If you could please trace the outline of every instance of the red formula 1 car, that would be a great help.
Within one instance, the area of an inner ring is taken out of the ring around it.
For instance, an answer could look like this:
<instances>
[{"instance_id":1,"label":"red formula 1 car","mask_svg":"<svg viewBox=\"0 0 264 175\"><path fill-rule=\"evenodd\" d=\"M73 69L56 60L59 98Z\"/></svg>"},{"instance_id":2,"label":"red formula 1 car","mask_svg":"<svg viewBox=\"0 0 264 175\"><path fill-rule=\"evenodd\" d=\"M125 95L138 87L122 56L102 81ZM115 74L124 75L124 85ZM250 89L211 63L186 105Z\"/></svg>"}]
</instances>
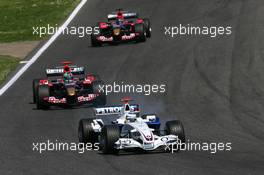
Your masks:
<instances>
[{"instance_id":1,"label":"red formula 1 car","mask_svg":"<svg viewBox=\"0 0 264 175\"><path fill-rule=\"evenodd\" d=\"M98 28L98 32L94 32L91 36L91 42L92 46L97 47L95 46L100 46L104 43L108 43L117 44L121 42L130 42L128 41L145 42L146 38L150 38L151 36L151 29L150 20L146 18L139 18L137 13L133 12L125 11L118 9L118 10L108 15L108 21L106 22L99 22L96 27Z\"/></svg>"},{"instance_id":2,"label":"red formula 1 car","mask_svg":"<svg viewBox=\"0 0 264 175\"><path fill-rule=\"evenodd\" d=\"M63 62L64 66L60 66L50 69L46 69L47 78L43 79L33 79L33 100L36 105L38 109L47 109L51 106L70 106L83 104L88 103L98 106L106 104L106 97L104 89L103 90L104 85L102 80L98 76L93 74L89 74L85 75L85 71L84 67L79 67L75 65L70 65L70 62Z\"/></svg>"}]
</instances>

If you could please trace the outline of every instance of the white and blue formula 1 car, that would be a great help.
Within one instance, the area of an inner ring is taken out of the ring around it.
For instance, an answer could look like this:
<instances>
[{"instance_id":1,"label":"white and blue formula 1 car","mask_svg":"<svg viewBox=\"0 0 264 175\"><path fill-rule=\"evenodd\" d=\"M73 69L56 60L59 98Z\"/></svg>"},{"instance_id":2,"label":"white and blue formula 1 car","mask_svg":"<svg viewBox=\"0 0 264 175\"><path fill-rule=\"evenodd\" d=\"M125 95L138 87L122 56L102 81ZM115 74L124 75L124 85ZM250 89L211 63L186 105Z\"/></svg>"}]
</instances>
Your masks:
<instances>
[{"instance_id":1,"label":"white and blue formula 1 car","mask_svg":"<svg viewBox=\"0 0 264 175\"><path fill-rule=\"evenodd\" d=\"M96 108L94 110L96 116L118 115L118 118L109 125L105 125L102 119L98 118L81 119L79 123L78 134L80 143L94 143L99 142L100 148L101 151L106 154L113 154L117 153L121 150L128 150L132 151L137 150L153 151L161 148L161 149L166 150L180 143L185 142L185 138L184 129L182 124L180 120L167 121L162 135L160 128L160 119L153 114L146 114L139 117L139 105L135 104L129 104L130 99L122 99L123 105L119 106Z\"/></svg>"}]
</instances>

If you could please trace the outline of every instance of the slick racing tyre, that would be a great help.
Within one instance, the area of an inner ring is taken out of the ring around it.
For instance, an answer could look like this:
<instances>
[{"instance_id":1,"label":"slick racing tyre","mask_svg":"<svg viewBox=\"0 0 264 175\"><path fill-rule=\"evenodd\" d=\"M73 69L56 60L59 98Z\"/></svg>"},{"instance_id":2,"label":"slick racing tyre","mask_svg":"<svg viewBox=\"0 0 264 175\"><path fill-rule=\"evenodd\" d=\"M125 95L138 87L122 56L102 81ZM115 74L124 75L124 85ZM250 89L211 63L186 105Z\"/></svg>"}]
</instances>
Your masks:
<instances>
[{"instance_id":1,"label":"slick racing tyre","mask_svg":"<svg viewBox=\"0 0 264 175\"><path fill-rule=\"evenodd\" d=\"M179 139L180 139L182 143L185 143L185 137L184 128L182 122L178 120L175 120L171 121L167 121L165 125L166 127L165 131L168 133L166 134L177 135Z\"/></svg>"},{"instance_id":2,"label":"slick racing tyre","mask_svg":"<svg viewBox=\"0 0 264 175\"><path fill-rule=\"evenodd\" d=\"M100 36L100 32L99 35L97 32L97 34L93 32L91 35L91 45L94 47L98 47L102 45L102 43L96 39L98 38L96 37Z\"/></svg>"},{"instance_id":3,"label":"slick racing tyre","mask_svg":"<svg viewBox=\"0 0 264 175\"><path fill-rule=\"evenodd\" d=\"M141 42L145 42L146 40L146 32L145 27L143 23L139 23L141 24L135 24L135 33L136 33L140 34L138 35L136 41Z\"/></svg>"},{"instance_id":4,"label":"slick racing tyre","mask_svg":"<svg viewBox=\"0 0 264 175\"><path fill-rule=\"evenodd\" d=\"M94 94L99 94L99 96L97 96L94 102L94 105L97 106L102 106L106 105L107 100L106 99L106 95L103 81L99 80L98 81L94 81L92 84L92 89Z\"/></svg>"},{"instance_id":5,"label":"slick racing tyre","mask_svg":"<svg viewBox=\"0 0 264 175\"><path fill-rule=\"evenodd\" d=\"M47 109L49 108L49 104L44 100L45 97L49 97L50 93L49 92L49 86L47 85L40 85L42 86L38 86L37 90L36 103L37 109Z\"/></svg>"},{"instance_id":6,"label":"slick racing tyre","mask_svg":"<svg viewBox=\"0 0 264 175\"><path fill-rule=\"evenodd\" d=\"M165 130L167 135L174 135L178 136L178 139L179 137L181 143L185 143L185 137L184 128L182 122L178 120L174 120L172 121L167 121L165 125ZM179 151L179 146L177 146L177 147Z\"/></svg>"},{"instance_id":7,"label":"slick racing tyre","mask_svg":"<svg viewBox=\"0 0 264 175\"><path fill-rule=\"evenodd\" d=\"M118 126L116 125L106 125L102 128L100 136L100 150L105 154L118 154L119 150L115 148L114 147L114 143L119 139L120 135L120 131Z\"/></svg>"},{"instance_id":8,"label":"slick racing tyre","mask_svg":"<svg viewBox=\"0 0 264 175\"><path fill-rule=\"evenodd\" d=\"M101 80L100 76L96 74L89 74L86 76L93 76L94 77L94 81L96 81Z\"/></svg>"},{"instance_id":9,"label":"slick racing tyre","mask_svg":"<svg viewBox=\"0 0 264 175\"><path fill-rule=\"evenodd\" d=\"M37 94L37 90L39 85L39 80L41 79L34 79L32 83L32 87L33 97L33 103L36 103Z\"/></svg>"},{"instance_id":10,"label":"slick racing tyre","mask_svg":"<svg viewBox=\"0 0 264 175\"><path fill-rule=\"evenodd\" d=\"M98 47L102 45L100 42L101 41L99 41L95 38L99 35L93 34L91 34L91 45L94 47Z\"/></svg>"},{"instance_id":11,"label":"slick racing tyre","mask_svg":"<svg viewBox=\"0 0 264 175\"><path fill-rule=\"evenodd\" d=\"M144 20L144 24L146 31L146 37L149 38L151 37L151 27L150 20L148 18L144 18L146 19L142 19Z\"/></svg>"},{"instance_id":12,"label":"slick racing tyre","mask_svg":"<svg viewBox=\"0 0 264 175\"><path fill-rule=\"evenodd\" d=\"M92 125L91 123L93 122L93 118L88 118L90 119L82 119L79 121L78 134L79 142L81 143L88 144L86 143L91 143L93 144L98 141L98 136L93 130Z\"/></svg>"}]
</instances>

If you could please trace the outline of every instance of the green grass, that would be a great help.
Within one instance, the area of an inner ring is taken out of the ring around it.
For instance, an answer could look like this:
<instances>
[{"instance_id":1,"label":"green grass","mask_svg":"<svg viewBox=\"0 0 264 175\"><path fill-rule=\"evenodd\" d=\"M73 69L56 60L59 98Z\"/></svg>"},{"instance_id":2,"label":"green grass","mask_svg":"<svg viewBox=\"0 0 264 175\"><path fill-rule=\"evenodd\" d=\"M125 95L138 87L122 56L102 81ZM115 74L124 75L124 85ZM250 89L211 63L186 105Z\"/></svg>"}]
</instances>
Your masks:
<instances>
[{"instance_id":1,"label":"green grass","mask_svg":"<svg viewBox=\"0 0 264 175\"><path fill-rule=\"evenodd\" d=\"M81 0L0 0L0 42L8 42L30 40L38 40L43 39L36 35L33 35L33 31L32 27L36 27L47 26L47 24L54 26L61 24L63 21L80 1Z\"/></svg>"},{"instance_id":2,"label":"green grass","mask_svg":"<svg viewBox=\"0 0 264 175\"><path fill-rule=\"evenodd\" d=\"M3 83L3 82L11 71L15 70L15 69L19 63L20 59L8 56L4 56L0 55L0 84Z\"/></svg>"},{"instance_id":3,"label":"green grass","mask_svg":"<svg viewBox=\"0 0 264 175\"><path fill-rule=\"evenodd\" d=\"M3 42L29 41L32 40L43 40L37 35L33 35L33 27L44 27L48 25L53 26L60 25L70 13L77 5L81 0L0 0L0 43ZM8 75L11 71L15 70L20 60L16 58L8 56L4 56L0 55L0 84L2 84Z\"/></svg>"}]
</instances>

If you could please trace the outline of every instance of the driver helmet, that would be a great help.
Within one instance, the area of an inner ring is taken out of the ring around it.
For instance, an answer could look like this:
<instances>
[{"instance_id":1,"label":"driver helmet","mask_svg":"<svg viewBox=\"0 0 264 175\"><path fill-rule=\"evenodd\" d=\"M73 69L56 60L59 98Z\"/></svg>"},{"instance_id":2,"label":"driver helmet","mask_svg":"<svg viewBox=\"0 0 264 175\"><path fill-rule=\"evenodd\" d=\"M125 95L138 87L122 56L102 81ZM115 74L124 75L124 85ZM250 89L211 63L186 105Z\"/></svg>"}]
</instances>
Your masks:
<instances>
[{"instance_id":1,"label":"driver helmet","mask_svg":"<svg viewBox=\"0 0 264 175\"><path fill-rule=\"evenodd\" d=\"M122 12L120 10L117 14L116 23L119 25L123 23L124 21L124 16Z\"/></svg>"},{"instance_id":2,"label":"driver helmet","mask_svg":"<svg viewBox=\"0 0 264 175\"><path fill-rule=\"evenodd\" d=\"M137 115L133 113L130 113L126 114L126 120L132 122L133 122L137 119Z\"/></svg>"}]
</instances>

